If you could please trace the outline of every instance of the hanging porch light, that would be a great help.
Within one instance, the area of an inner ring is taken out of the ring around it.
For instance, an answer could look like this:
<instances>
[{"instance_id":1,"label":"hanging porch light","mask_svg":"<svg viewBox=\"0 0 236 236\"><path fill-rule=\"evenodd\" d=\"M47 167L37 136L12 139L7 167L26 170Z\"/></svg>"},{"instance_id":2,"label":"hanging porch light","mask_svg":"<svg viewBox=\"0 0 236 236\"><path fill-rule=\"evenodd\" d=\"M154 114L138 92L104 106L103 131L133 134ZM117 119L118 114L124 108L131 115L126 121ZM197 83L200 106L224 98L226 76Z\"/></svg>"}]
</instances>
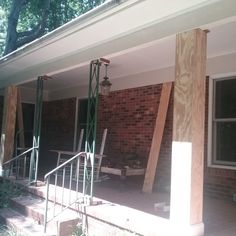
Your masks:
<instances>
[{"instance_id":1,"label":"hanging porch light","mask_svg":"<svg viewBox=\"0 0 236 236\"><path fill-rule=\"evenodd\" d=\"M102 82L100 84L100 90L102 95L107 96L109 95L112 83L109 81L109 77L107 75L107 69L109 64L105 63L107 64L103 64L105 65L105 75Z\"/></svg>"}]
</instances>

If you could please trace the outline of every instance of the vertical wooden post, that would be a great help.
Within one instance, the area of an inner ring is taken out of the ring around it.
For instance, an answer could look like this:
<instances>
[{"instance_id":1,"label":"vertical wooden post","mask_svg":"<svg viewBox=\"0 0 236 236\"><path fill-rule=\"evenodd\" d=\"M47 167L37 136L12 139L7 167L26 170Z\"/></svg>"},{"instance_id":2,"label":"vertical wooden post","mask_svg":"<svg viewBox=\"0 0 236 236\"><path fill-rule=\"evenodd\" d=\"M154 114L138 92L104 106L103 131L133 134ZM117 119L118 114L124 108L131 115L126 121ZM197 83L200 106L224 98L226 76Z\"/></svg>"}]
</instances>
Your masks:
<instances>
[{"instance_id":1,"label":"vertical wooden post","mask_svg":"<svg viewBox=\"0 0 236 236\"><path fill-rule=\"evenodd\" d=\"M206 32L199 29L196 29L191 31L178 34L176 41L176 63L175 67L176 79L174 87L174 105L173 128L172 157L171 184L171 206L170 219L177 225L186 225L190 226L199 224L203 228L202 220L203 198L203 169L204 139L205 98L206 42ZM195 235L202 235L200 234L192 234Z\"/></svg>"},{"instance_id":2,"label":"vertical wooden post","mask_svg":"<svg viewBox=\"0 0 236 236\"><path fill-rule=\"evenodd\" d=\"M22 106L21 97L20 89L18 89L17 96L17 119L19 131L20 131L19 136L19 143L21 148L24 148L25 146L24 132L22 131L24 131L23 116Z\"/></svg>"},{"instance_id":3,"label":"vertical wooden post","mask_svg":"<svg viewBox=\"0 0 236 236\"><path fill-rule=\"evenodd\" d=\"M11 86L5 89L4 104L3 118L2 129L1 137L0 156L0 166L2 169L2 164L7 161L11 159L13 154L14 142L15 129L16 117L17 96L17 87L15 86Z\"/></svg>"}]
</instances>

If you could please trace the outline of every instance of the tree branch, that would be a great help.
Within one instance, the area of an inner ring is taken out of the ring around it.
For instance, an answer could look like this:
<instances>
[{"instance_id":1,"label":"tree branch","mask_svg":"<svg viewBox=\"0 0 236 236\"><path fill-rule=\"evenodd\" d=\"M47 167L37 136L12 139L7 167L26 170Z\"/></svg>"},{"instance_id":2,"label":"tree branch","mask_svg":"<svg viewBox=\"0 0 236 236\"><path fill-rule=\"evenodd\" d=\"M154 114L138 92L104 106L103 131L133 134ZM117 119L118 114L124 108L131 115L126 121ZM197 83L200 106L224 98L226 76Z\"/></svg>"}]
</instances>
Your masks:
<instances>
[{"instance_id":1,"label":"tree branch","mask_svg":"<svg viewBox=\"0 0 236 236\"><path fill-rule=\"evenodd\" d=\"M44 34L47 22L47 19L49 14L50 0L43 0L42 8L42 12L41 19L40 23L31 30L22 32L17 32L17 26L20 14L21 9L27 4L29 3L29 0L12 0L12 4L11 9L8 20L8 27L6 41L6 45L5 49L4 54L5 55L13 51L19 47L23 46L23 45L32 41Z\"/></svg>"},{"instance_id":2,"label":"tree branch","mask_svg":"<svg viewBox=\"0 0 236 236\"><path fill-rule=\"evenodd\" d=\"M5 49L3 55L5 55L11 52L16 49L17 34L16 29L18 22L19 17L22 6L26 3L26 0L12 0L12 3L10 11L8 18L8 23L7 32Z\"/></svg>"},{"instance_id":3,"label":"tree branch","mask_svg":"<svg viewBox=\"0 0 236 236\"><path fill-rule=\"evenodd\" d=\"M36 34L34 33L39 30L40 26L40 24L37 25L31 30L19 32L17 33L17 37L20 38L21 38L32 35L32 34Z\"/></svg>"},{"instance_id":4,"label":"tree branch","mask_svg":"<svg viewBox=\"0 0 236 236\"><path fill-rule=\"evenodd\" d=\"M42 11L41 22L33 29L29 31L21 32L18 33L18 39L16 43L17 48L23 46L23 45L28 43L38 38L44 34L46 26L47 19L49 14L50 0L44 0L43 5Z\"/></svg>"},{"instance_id":5,"label":"tree branch","mask_svg":"<svg viewBox=\"0 0 236 236\"><path fill-rule=\"evenodd\" d=\"M17 40L16 44L17 48L23 46L25 44L29 43L34 40L38 38L42 35L43 35L44 31L44 28L40 28L42 27L38 28L38 30L34 31L35 32L29 31L27 31L32 33L30 34L29 32L29 35Z\"/></svg>"}]
</instances>

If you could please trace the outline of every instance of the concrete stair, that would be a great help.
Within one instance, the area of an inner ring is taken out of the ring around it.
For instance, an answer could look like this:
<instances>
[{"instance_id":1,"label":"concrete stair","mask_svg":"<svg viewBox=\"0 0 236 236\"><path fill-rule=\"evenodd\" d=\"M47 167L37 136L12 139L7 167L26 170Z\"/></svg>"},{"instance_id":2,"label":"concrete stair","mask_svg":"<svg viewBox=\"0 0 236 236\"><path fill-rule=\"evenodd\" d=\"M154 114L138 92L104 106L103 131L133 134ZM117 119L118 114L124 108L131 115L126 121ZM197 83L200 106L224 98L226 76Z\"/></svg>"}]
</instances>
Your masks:
<instances>
[{"instance_id":1,"label":"concrete stair","mask_svg":"<svg viewBox=\"0 0 236 236\"><path fill-rule=\"evenodd\" d=\"M16 211L11 208L5 208L0 210L0 219L2 223L8 226L9 226L9 228L15 230L13 231L17 231L17 235L20 236L29 236L33 235L36 236L40 236L44 235L43 232L43 226L38 224L31 218L25 216ZM56 235L56 232L52 233L48 233L47 236L52 235L52 236Z\"/></svg>"},{"instance_id":2,"label":"concrete stair","mask_svg":"<svg viewBox=\"0 0 236 236\"><path fill-rule=\"evenodd\" d=\"M43 228L45 209L45 200L42 196L38 196L38 191L34 191L35 194L26 191L21 196L10 199L10 203L9 208L0 209L0 221L4 224L9 226L16 231L18 236L30 236L34 235L39 236L45 235L50 236L67 236L71 235L80 220L79 214L75 210L71 209L66 209L61 213L62 208L61 204L55 204L49 201L48 206L48 220L52 219L47 225L47 233L44 235ZM56 214L55 218L51 217Z\"/></svg>"}]
</instances>

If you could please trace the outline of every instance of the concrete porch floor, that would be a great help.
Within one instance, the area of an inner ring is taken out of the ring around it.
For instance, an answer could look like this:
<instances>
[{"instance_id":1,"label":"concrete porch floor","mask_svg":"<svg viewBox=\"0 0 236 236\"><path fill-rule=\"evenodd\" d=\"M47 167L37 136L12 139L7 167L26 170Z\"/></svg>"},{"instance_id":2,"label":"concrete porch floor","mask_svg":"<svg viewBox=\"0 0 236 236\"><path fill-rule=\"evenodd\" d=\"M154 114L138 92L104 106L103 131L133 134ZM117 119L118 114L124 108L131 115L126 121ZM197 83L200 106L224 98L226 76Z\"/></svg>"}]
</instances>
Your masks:
<instances>
[{"instance_id":1,"label":"concrete porch floor","mask_svg":"<svg viewBox=\"0 0 236 236\"><path fill-rule=\"evenodd\" d=\"M165 202L169 204L170 197L168 193L153 192L152 194L145 194L141 192L143 182L141 178L137 181L137 179L135 180L130 177L126 180L122 181L118 178L111 177L111 179L104 181L100 183L95 183L94 191L94 195L98 198L100 198L110 202L125 206L139 210L150 214L159 216L169 218L169 212L163 212L154 210L154 203ZM217 199L205 196L204 199L203 220L205 228L205 236L236 236L236 203L232 201Z\"/></svg>"},{"instance_id":2,"label":"concrete porch floor","mask_svg":"<svg viewBox=\"0 0 236 236\"><path fill-rule=\"evenodd\" d=\"M123 183L123 184L113 180L98 184L95 187L95 193L96 197L104 199L108 201L116 203L122 205L140 210L154 215L161 216L165 218L169 218L169 212L164 212L158 211L154 209L154 204L160 202L165 202L169 204L170 195L166 193L155 192L151 194L145 194L141 192L141 186L138 188L128 182L127 184ZM205 227L205 236L236 236L236 203L232 201L223 200L205 196L204 200L203 219Z\"/></svg>"},{"instance_id":3,"label":"concrete porch floor","mask_svg":"<svg viewBox=\"0 0 236 236\"><path fill-rule=\"evenodd\" d=\"M222 200L216 199L208 197L204 197L204 211L203 218L205 226L205 235L208 236L235 236L236 234L236 203L232 201L233 202Z\"/></svg>"}]
</instances>

